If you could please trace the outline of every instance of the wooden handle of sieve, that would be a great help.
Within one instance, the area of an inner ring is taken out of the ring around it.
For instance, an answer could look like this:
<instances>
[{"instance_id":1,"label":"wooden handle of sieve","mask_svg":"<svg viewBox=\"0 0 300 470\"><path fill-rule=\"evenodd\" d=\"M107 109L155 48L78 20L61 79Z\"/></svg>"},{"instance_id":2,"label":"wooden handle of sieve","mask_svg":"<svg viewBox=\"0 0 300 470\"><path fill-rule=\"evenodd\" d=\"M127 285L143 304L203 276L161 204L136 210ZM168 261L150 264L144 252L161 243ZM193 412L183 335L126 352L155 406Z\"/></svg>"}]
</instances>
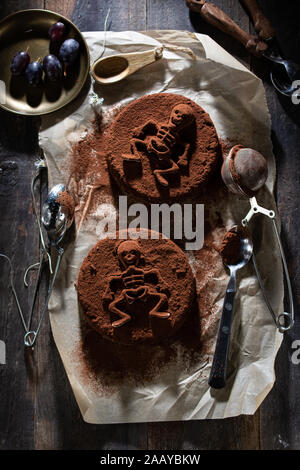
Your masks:
<instances>
[{"instance_id":1,"label":"wooden handle of sieve","mask_svg":"<svg viewBox=\"0 0 300 470\"><path fill-rule=\"evenodd\" d=\"M204 0L186 0L187 5L191 11L198 12L205 21L219 29L225 33L233 37L244 45L248 51L254 55L259 56L268 48L268 45L255 36L251 35L240 28L229 16L213 3L207 2Z\"/></svg>"},{"instance_id":2,"label":"wooden handle of sieve","mask_svg":"<svg viewBox=\"0 0 300 470\"><path fill-rule=\"evenodd\" d=\"M254 25L255 30L259 36L263 40L267 40L275 36L275 31L272 26L269 20L265 16L259 7L256 0L241 0L242 4L246 7L250 14Z\"/></svg>"}]
</instances>

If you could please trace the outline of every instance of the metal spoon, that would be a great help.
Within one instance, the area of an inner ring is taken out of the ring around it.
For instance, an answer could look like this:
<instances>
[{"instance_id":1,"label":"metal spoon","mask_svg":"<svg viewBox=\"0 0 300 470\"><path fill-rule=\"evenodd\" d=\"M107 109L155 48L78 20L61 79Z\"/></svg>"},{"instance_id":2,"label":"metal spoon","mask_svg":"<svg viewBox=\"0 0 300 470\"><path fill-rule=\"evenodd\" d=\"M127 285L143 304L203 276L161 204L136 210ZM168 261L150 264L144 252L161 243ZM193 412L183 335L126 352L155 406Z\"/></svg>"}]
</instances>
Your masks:
<instances>
[{"instance_id":1,"label":"metal spoon","mask_svg":"<svg viewBox=\"0 0 300 470\"><path fill-rule=\"evenodd\" d=\"M253 246L252 242L244 228L240 226L234 226L230 231L238 232L240 235L240 261L236 264L230 265L226 265L230 271L230 278L228 283L224 300L223 309L219 327L218 336L212 366L208 383L212 388L219 389L224 388L226 383L226 378L227 364L229 345L232 320L232 316L234 304L234 300L236 291L236 275L237 271L247 264L251 257L253 252Z\"/></svg>"},{"instance_id":2,"label":"metal spoon","mask_svg":"<svg viewBox=\"0 0 300 470\"><path fill-rule=\"evenodd\" d=\"M283 59L279 53L276 53L271 47L266 51L262 53L263 57L272 62L273 66L270 72L270 76L272 84L277 90L279 92L284 95L289 96L293 95L297 91L298 87L293 83L300 78L300 65L290 60Z\"/></svg>"},{"instance_id":3,"label":"metal spoon","mask_svg":"<svg viewBox=\"0 0 300 470\"><path fill-rule=\"evenodd\" d=\"M62 207L58 200L59 196L63 193L67 192L65 185L61 184L57 184L52 188L47 197L43 205L42 210L42 221L43 225L47 232L50 243L54 245L58 245L64 236L66 232L71 225L74 219L64 212ZM75 208L75 202L74 205Z\"/></svg>"},{"instance_id":4,"label":"metal spoon","mask_svg":"<svg viewBox=\"0 0 300 470\"><path fill-rule=\"evenodd\" d=\"M256 0L242 0L242 2L250 14L253 23L257 33L266 43L268 45L268 49L261 53L265 58L274 63L270 73L271 82L276 89L282 94L290 96L296 91L296 86L292 83L297 79L297 75L300 70L300 65L290 60L286 60L283 58L279 43L276 38L276 33L269 20L263 13Z\"/></svg>"},{"instance_id":5,"label":"metal spoon","mask_svg":"<svg viewBox=\"0 0 300 470\"><path fill-rule=\"evenodd\" d=\"M290 70L292 70L291 75L294 75L294 78L290 78L290 74L287 71L287 69L292 67L292 62L283 60L283 62L288 62L288 64L283 64L287 73L285 74L283 69L279 66L274 66L270 73L271 82L277 91L282 94L290 97L294 95L298 99L300 95L299 90L299 86L296 86L297 81L299 84L300 73L299 75L300 69L300 65L293 63L295 68Z\"/></svg>"},{"instance_id":6,"label":"metal spoon","mask_svg":"<svg viewBox=\"0 0 300 470\"><path fill-rule=\"evenodd\" d=\"M73 221L73 216L64 212L62 207L58 200L59 196L66 191L66 187L62 184L58 184L51 189L42 208L42 223L47 232L49 243L47 250L49 253L52 245L57 250L58 256L53 276L49 286L47 296L40 319L36 330L30 330L37 290L45 258L45 251L43 247L39 265L39 269L30 314L28 325L28 331L25 335L24 340L25 345L31 347L34 345L44 317L48 307L48 303L50 298L64 251L59 245L68 229L71 225Z\"/></svg>"}]
</instances>

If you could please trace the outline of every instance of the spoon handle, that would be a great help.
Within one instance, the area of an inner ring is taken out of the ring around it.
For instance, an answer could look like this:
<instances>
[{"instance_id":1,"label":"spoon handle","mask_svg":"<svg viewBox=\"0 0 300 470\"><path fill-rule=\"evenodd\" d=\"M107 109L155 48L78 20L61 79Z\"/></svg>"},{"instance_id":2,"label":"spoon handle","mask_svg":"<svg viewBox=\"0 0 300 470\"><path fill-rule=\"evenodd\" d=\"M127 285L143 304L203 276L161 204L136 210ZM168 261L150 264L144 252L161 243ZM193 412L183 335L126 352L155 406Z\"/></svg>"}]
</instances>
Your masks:
<instances>
[{"instance_id":1,"label":"spoon handle","mask_svg":"<svg viewBox=\"0 0 300 470\"><path fill-rule=\"evenodd\" d=\"M256 36L251 35L240 28L227 14L214 4L210 2L206 2L205 0L186 0L186 4L191 10L200 14L205 21L227 34L233 37L244 45L248 51L257 56L259 56L269 47Z\"/></svg>"},{"instance_id":2,"label":"spoon handle","mask_svg":"<svg viewBox=\"0 0 300 470\"><path fill-rule=\"evenodd\" d=\"M45 302L43 308L38 325L36 329L37 330L30 330L25 334L24 341L25 346L32 347L34 346L41 326L43 321L43 319L48 309L48 305L52 292L57 275L62 257L64 253L64 251L61 247L57 246L58 254L57 260L54 273L49 287L48 288L47 297Z\"/></svg>"},{"instance_id":3,"label":"spoon handle","mask_svg":"<svg viewBox=\"0 0 300 470\"><path fill-rule=\"evenodd\" d=\"M214 357L208 383L212 388L219 389L224 388L226 383L226 377L228 353L232 320L232 316L234 304L234 300L236 291L236 284L235 271L231 271L230 278L226 291L224 301L222 314L220 322Z\"/></svg>"},{"instance_id":4,"label":"spoon handle","mask_svg":"<svg viewBox=\"0 0 300 470\"><path fill-rule=\"evenodd\" d=\"M156 47L156 48L146 51L144 51L133 53L124 54L123 58L126 58L129 62L129 73L127 74L131 74L144 67L156 61L162 57L162 48L160 47Z\"/></svg>"},{"instance_id":5,"label":"spoon handle","mask_svg":"<svg viewBox=\"0 0 300 470\"><path fill-rule=\"evenodd\" d=\"M39 285L42 272L45 260L45 251L46 251L42 245L41 255L40 256L39 267L35 283L34 293L33 293L30 311L28 321L27 327L28 331L31 329L31 325L33 314L35 304Z\"/></svg>"}]
</instances>

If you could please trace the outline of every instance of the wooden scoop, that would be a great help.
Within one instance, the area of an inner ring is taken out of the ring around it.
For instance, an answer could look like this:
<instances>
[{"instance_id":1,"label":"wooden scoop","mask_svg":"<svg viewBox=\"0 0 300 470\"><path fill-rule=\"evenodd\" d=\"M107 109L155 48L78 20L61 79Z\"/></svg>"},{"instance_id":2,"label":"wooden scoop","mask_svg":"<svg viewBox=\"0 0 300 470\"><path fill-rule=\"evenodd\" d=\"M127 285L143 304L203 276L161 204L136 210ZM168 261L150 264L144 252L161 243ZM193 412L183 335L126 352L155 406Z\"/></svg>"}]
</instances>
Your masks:
<instances>
[{"instance_id":1,"label":"wooden scoop","mask_svg":"<svg viewBox=\"0 0 300 470\"><path fill-rule=\"evenodd\" d=\"M146 51L114 55L96 60L93 65L91 71L93 77L96 82L103 85L107 85L119 82L140 69L154 62L162 57L163 47L159 47Z\"/></svg>"}]
</instances>

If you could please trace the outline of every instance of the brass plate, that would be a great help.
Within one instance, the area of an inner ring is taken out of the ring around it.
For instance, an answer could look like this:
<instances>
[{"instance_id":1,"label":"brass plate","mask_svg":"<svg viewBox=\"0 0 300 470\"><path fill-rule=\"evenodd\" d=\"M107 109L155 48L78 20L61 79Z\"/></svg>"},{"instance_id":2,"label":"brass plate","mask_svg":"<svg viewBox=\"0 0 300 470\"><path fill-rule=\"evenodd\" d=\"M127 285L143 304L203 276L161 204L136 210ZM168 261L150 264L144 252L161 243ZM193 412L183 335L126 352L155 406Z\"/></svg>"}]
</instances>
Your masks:
<instances>
[{"instance_id":1,"label":"brass plate","mask_svg":"<svg viewBox=\"0 0 300 470\"><path fill-rule=\"evenodd\" d=\"M30 9L17 12L8 16L0 22L0 106L5 109L17 113L27 115L40 115L53 112L61 108L74 99L79 93L84 85L89 73L90 62L88 46L81 33L73 23L63 16L51 11L35 9ZM58 84L49 84L38 87L29 87L24 76L20 77L13 77L10 71L10 63L14 55L18 52L27 49L32 61L56 51L50 51L50 41L48 35L48 31L51 25L58 21L62 21L68 28L67 38L74 38L80 43L80 58L74 66L70 67L70 73Z\"/></svg>"}]
</instances>

